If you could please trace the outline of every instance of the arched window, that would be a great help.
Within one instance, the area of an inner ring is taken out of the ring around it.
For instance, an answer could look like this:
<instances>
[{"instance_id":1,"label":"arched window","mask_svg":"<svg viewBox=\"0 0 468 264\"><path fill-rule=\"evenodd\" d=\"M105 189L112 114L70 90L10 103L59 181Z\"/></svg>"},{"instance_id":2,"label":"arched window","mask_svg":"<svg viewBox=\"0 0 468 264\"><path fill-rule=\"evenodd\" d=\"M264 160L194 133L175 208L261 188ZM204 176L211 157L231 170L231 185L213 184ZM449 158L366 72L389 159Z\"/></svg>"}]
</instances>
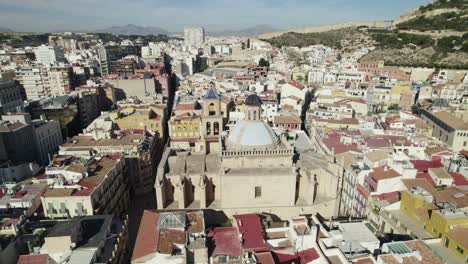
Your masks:
<instances>
[{"instance_id":1,"label":"arched window","mask_svg":"<svg viewBox=\"0 0 468 264\"><path fill-rule=\"evenodd\" d=\"M214 103L210 103L209 107L208 111L209 109L209 115L212 116L216 114L216 111Z\"/></svg>"},{"instance_id":2,"label":"arched window","mask_svg":"<svg viewBox=\"0 0 468 264\"><path fill-rule=\"evenodd\" d=\"M206 124L206 134L209 135L211 134L211 124L212 123L208 122Z\"/></svg>"},{"instance_id":3,"label":"arched window","mask_svg":"<svg viewBox=\"0 0 468 264\"><path fill-rule=\"evenodd\" d=\"M253 120L256 120L257 118L257 112L255 109L253 112Z\"/></svg>"},{"instance_id":4,"label":"arched window","mask_svg":"<svg viewBox=\"0 0 468 264\"><path fill-rule=\"evenodd\" d=\"M248 110L248 120L251 120L251 112L252 111Z\"/></svg>"},{"instance_id":5,"label":"arched window","mask_svg":"<svg viewBox=\"0 0 468 264\"><path fill-rule=\"evenodd\" d=\"M218 122L214 122L214 130L213 128L214 132L214 135L219 135L219 123Z\"/></svg>"}]
</instances>

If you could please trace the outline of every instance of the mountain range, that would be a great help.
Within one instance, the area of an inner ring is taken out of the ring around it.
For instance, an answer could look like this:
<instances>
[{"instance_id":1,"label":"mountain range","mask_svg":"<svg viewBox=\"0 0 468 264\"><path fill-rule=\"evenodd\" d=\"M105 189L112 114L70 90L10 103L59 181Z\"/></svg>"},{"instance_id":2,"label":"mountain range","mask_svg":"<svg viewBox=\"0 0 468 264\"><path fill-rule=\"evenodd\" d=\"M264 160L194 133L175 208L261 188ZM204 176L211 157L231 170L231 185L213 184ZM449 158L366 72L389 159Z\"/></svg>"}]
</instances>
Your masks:
<instances>
[{"instance_id":1,"label":"mountain range","mask_svg":"<svg viewBox=\"0 0 468 264\"><path fill-rule=\"evenodd\" d=\"M0 32L13 32L13 30L9 29L10 28L0 27Z\"/></svg>"},{"instance_id":2,"label":"mountain range","mask_svg":"<svg viewBox=\"0 0 468 264\"><path fill-rule=\"evenodd\" d=\"M213 31L209 31L208 30L207 35L212 36L231 36L246 37L250 37L272 32L278 31L279 30L268 25L258 25L256 26L247 28L239 30L233 30Z\"/></svg>"},{"instance_id":3,"label":"mountain range","mask_svg":"<svg viewBox=\"0 0 468 264\"><path fill-rule=\"evenodd\" d=\"M114 26L102 29L92 30L92 32L97 33L110 33L116 35L154 35L165 34L165 35L169 34L169 32L159 27L155 27L151 26L148 27L135 25L133 24L126 24L128 25L120 26Z\"/></svg>"},{"instance_id":4,"label":"mountain range","mask_svg":"<svg viewBox=\"0 0 468 264\"><path fill-rule=\"evenodd\" d=\"M170 32L162 28L158 27L148 27L131 24L120 26L112 26L107 28L92 30L62 30L54 31L54 33L63 32L79 32L102 33L110 33L116 35L157 35L161 34L168 35L179 35L184 33L182 32ZM229 36L250 37L262 34L277 31L279 30L267 25L258 25L256 26L238 30L220 30L216 31L206 30L206 34L210 36Z\"/></svg>"}]
</instances>

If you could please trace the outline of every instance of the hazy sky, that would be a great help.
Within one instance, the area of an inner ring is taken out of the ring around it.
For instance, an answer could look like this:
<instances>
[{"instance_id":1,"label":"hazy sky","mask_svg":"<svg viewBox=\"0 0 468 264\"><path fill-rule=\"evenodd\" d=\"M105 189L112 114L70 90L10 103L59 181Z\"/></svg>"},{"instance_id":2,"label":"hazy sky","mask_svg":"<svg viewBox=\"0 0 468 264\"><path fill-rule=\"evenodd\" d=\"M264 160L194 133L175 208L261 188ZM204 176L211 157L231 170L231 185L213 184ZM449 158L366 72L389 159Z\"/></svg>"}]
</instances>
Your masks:
<instances>
[{"instance_id":1,"label":"hazy sky","mask_svg":"<svg viewBox=\"0 0 468 264\"><path fill-rule=\"evenodd\" d=\"M340 22L384 20L391 19L410 9L429 2L429 0L237 0L233 1L225 0L0 0L0 27L7 27L17 31L38 31L98 29L116 25L134 24L145 26L158 26L170 31L180 31L185 25L204 25L208 30L233 29L240 29L261 24L265 24L284 29Z\"/></svg>"}]
</instances>

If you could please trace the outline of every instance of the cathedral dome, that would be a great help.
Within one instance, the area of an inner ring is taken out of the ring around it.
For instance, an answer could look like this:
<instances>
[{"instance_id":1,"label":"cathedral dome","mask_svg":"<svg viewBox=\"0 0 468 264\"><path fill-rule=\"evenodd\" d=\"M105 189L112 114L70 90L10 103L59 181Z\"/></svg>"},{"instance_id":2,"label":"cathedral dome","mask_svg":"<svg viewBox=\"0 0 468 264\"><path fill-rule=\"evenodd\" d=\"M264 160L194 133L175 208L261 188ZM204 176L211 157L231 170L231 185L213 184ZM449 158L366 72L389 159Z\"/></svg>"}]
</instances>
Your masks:
<instances>
[{"instance_id":1,"label":"cathedral dome","mask_svg":"<svg viewBox=\"0 0 468 264\"><path fill-rule=\"evenodd\" d=\"M274 147L279 144L279 139L273 130L265 122L261 121L251 121L241 120L235 125L229 134L227 141L229 145L236 147L245 148L263 148Z\"/></svg>"},{"instance_id":2,"label":"cathedral dome","mask_svg":"<svg viewBox=\"0 0 468 264\"><path fill-rule=\"evenodd\" d=\"M245 101L245 105L254 106L260 106L262 104L260 99L256 94L252 94L248 96Z\"/></svg>"}]
</instances>

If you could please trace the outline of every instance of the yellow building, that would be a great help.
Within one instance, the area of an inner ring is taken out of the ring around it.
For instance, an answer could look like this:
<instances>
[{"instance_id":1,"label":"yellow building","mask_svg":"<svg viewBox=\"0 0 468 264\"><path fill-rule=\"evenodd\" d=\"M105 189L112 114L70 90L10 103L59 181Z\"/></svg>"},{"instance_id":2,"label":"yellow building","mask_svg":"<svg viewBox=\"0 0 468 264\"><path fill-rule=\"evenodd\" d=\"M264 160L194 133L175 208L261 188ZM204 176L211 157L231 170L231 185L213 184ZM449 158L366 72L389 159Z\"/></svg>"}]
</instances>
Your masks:
<instances>
[{"instance_id":1,"label":"yellow building","mask_svg":"<svg viewBox=\"0 0 468 264\"><path fill-rule=\"evenodd\" d=\"M307 82L306 81L306 74L305 72L297 71L293 71L291 74L291 80L303 83Z\"/></svg>"},{"instance_id":2,"label":"yellow building","mask_svg":"<svg viewBox=\"0 0 468 264\"><path fill-rule=\"evenodd\" d=\"M398 86L393 86L391 90L391 93L396 95L397 94L401 94L405 92L409 92L413 90L412 89L410 85L396 85Z\"/></svg>"},{"instance_id":3,"label":"yellow building","mask_svg":"<svg viewBox=\"0 0 468 264\"><path fill-rule=\"evenodd\" d=\"M468 207L468 198L467 193L455 188L448 188L436 191L435 189L427 191L421 188L417 187L409 191L402 191L401 198L400 211L407 216L420 227L435 238L440 238L440 242L449 249L456 255L466 261L468 257L468 215L466 211Z\"/></svg>"},{"instance_id":4,"label":"yellow building","mask_svg":"<svg viewBox=\"0 0 468 264\"><path fill-rule=\"evenodd\" d=\"M184 149L189 151L202 152L206 151L205 142L202 138L203 133L202 128L202 120L200 116L193 113L188 112L181 114L172 116L169 122L169 126L170 144L171 148L176 149Z\"/></svg>"},{"instance_id":5,"label":"yellow building","mask_svg":"<svg viewBox=\"0 0 468 264\"><path fill-rule=\"evenodd\" d=\"M199 115L192 113L188 112L183 114L179 115L172 116L169 122L169 134L171 139L182 138L198 138L202 135L201 128L201 119Z\"/></svg>"},{"instance_id":6,"label":"yellow building","mask_svg":"<svg viewBox=\"0 0 468 264\"><path fill-rule=\"evenodd\" d=\"M115 112L111 113L110 116L113 121L118 127L119 130L134 130L138 129L145 130L152 132L157 132L160 138L164 137L163 116L159 114L153 109L149 107L145 108L127 107Z\"/></svg>"},{"instance_id":7,"label":"yellow building","mask_svg":"<svg viewBox=\"0 0 468 264\"><path fill-rule=\"evenodd\" d=\"M346 97L346 92L344 91L332 91L331 96L334 97Z\"/></svg>"}]
</instances>

